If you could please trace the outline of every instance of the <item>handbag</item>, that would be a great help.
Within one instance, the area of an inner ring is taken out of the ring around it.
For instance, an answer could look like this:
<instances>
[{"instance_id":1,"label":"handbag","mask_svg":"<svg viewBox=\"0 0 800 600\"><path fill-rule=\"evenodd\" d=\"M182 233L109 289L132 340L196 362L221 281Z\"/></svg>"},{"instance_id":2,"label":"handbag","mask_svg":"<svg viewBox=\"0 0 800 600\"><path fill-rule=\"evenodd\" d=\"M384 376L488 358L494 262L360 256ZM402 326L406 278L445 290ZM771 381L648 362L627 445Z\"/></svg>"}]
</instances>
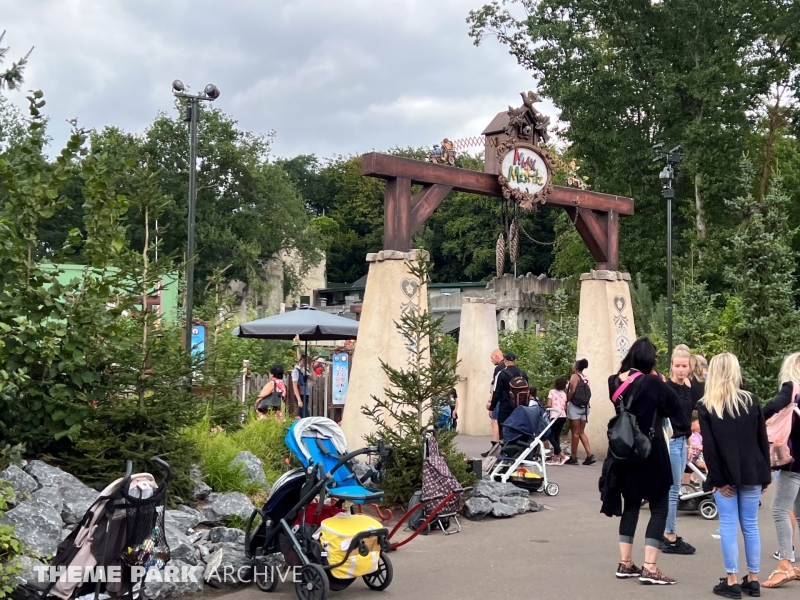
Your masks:
<instances>
[{"instance_id":1,"label":"handbag","mask_svg":"<svg viewBox=\"0 0 800 600\"><path fill-rule=\"evenodd\" d=\"M635 415L629 412L633 397L632 393L625 403L624 398L618 405L619 413L609 421L607 433L609 452L617 461L631 463L643 461L650 456L652 449L652 440L655 433L655 425L657 417L657 409L654 414L649 434L644 434L640 429ZM631 387L630 383L623 392L630 391Z\"/></svg>"},{"instance_id":2,"label":"handbag","mask_svg":"<svg viewBox=\"0 0 800 600\"><path fill-rule=\"evenodd\" d=\"M800 384L794 382L790 403L767 421L767 432L770 448L770 458L771 468L776 469L791 463L794 458L788 444L794 422L795 414L800 417L800 408L797 407L800 394Z\"/></svg>"}]
</instances>

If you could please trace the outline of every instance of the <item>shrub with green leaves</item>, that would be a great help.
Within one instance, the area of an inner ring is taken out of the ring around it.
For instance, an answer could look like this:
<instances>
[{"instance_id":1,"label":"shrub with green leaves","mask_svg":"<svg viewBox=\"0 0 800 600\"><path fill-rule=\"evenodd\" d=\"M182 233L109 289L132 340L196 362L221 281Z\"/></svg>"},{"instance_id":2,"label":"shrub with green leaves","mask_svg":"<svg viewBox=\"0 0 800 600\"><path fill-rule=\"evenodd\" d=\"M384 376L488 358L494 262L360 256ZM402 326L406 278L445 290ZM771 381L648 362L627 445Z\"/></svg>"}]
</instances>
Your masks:
<instances>
[{"instance_id":1,"label":"shrub with green leaves","mask_svg":"<svg viewBox=\"0 0 800 600\"><path fill-rule=\"evenodd\" d=\"M22 572L22 565L19 559L23 552L22 543L14 536L14 527L7 524L0 524L0 599L8 597L16 587L17 576ZM0 479L0 519L8 506L8 501L14 497L13 490L8 482Z\"/></svg>"},{"instance_id":2,"label":"shrub with green leaves","mask_svg":"<svg viewBox=\"0 0 800 600\"><path fill-rule=\"evenodd\" d=\"M230 463L240 451L249 451L261 460L268 483L271 484L290 467L285 460L290 457L290 453L284 442L287 431L294 420L288 417L281 419L273 416L263 419L249 417L241 428L231 431L213 425L207 416L196 424L186 430L184 439L199 455L206 483L218 492L235 491L251 494L258 492L260 487L246 481L239 468L230 468Z\"/></svg>"}]
</instances>

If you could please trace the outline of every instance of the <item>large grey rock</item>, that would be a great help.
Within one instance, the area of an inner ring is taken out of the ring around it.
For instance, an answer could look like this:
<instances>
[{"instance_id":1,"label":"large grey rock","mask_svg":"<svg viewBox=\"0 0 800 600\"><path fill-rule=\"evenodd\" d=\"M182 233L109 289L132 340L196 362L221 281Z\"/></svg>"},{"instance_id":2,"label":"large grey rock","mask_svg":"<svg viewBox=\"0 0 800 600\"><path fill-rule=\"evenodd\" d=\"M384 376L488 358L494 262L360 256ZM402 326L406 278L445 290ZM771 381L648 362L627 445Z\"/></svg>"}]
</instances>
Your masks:
<instances>
[{"instance_id":1,"label":"large grey rock","mask_svg":"<svg viewBox=\"0 0 800 600\"><path fill-rule=\"evenodd\" d=\"M173 522L165 520L165 528L166 540L170 550L171 559L176 559L191 565L197 564L194 547L190 539Z\"/></svg>"},{"instance_id":2,"label":"large grey rock","mask_svg":"<svg viewBox=\"0 0 800 600\"><path fill-rule=\"evenodd\" d=\"M38 499L50 504L60 515L63 507L63 500L60 491L57 487L47 486L34 491L30 498L34 499Z\"/></svg>"},{"instance_id":3,"label":"large grey rock","mask_svg":"<svg viewBox=\"0 0 800 600\"><path fill-rule=\"evenodd\" d=\"M70 485L58 487L62 498L62 504L61 515L64 522L68 524L79 523L87 511L99 496L98 492L80 483L77 485Z\"/></svg>"},{"instance_id":4,"label":"large grey rock","mask_svg":"<svg viewBox=\"0 0 800 600\"><path fill-rule=\"evenodd\" d=\"M502 502L496 502L492 504L492 509L491 516L498 518L505 518L512 517L518 514L518 510L513 506L506 504Z\"/></svg>"},{"instance_id":5,"label":"large grey rock","mask_svg":"<svg viewBox=\"0 0 800 600\"><path fill-rule=\"evenodd\" d=\"M209 532L208 539L214 543L225 543L244 544L245 538L245 533L242 529L223 527L214 527Z\"/></svg>"},{"instance_id":6,"label":"large grey rock","mask_svg":"<svg viewBox=\"0 0 800 600\"><path fill-rule=\"evenodd\" d=\"M502 503L513 507L517 509L517 514L523 514L529 511L530 507L530 499L517 496L507 496L502 499Z\"/></svg>"},{"instance_id":7,"label":"large grey rock","mask_svg":"<svg viewBox=\"0 0 800 600\"><path fill-rule=\"evenodd\" d=\"M15 493L15 503L23 501L27 496L31 494L38 488L38 484L36 480L22 469L15 465L11 465L6 469L0 472L0 480L8 481Z\"/></svg>"},{"instance_id":8,"label":"large grey rock","mask_svg":"<svg viewBox=\"0 0 800 600\"><path fill-rule=\"evenodd\" d=\"M69 486L81 486L83 485L78 478L60 469L47 464L42 461L37 460L33 460L25 466L25 471L37 481L39 487L43 487L47 486L59 488Z\"/></svg>"},{"instance_id":9,"label":"large grey rock","mask_svg":"<svg viewBox=\"0 0 800 600\"><path fill-rule=\"evenodd\" d=\"M176 527L180 529L182 533L186 534L191 529L197 526L202 520L202 516L200 512L194 510L190 513L182 510L167 510L165 513L165 521L170 520L175 523Z\"/></svg>"},{"instance_id":10,"label":"large grey rock","mask_svg":"<svg viewBox=\"0 0 800 600\"><path fill-rule=\"evenodd\" d=\"M34 499L20 503L12 509L6 512L1 522L15 526L15 536L24 544L39 555L55 554L58 544L61 540L62 524L61 516L51 505L40 499Z\"/></svg>"},{"instance_id":11,"label":"large grey rock","mask_svg":"<svg viewBox=\"0 0 800 600\"><path fill-rule=\"evenodd\" d=\"M212 491L212 488L205 483L203 477L202 473L198 465L193 465L190 469L190 477L193 483L193 497L197 500L202 500L207 498Z\"/></svg>"},{"instance_id":12,"label":"large grey rock","mask_svg":"<svg viewBox=\"0 0 800 600\"><path fill-rule=\"evenodd\" d=\"M240 471L248 482L256 484L262 487L266 487L267 483L261 460L249 451L240 451L229 464L230 469L240 468Z\"/></svg>"},{"instance_id":13,"label":"large grey rock","mask_svg":"<svg viewBox=\"0 0 800 600\"><path fill-rule=\"evenodd\" d=\"M201 531L196 531L192 533L187 533L187 535L191 541L193 545L197 546L205 542L208 538L209 530L199 530Z\"/></svg>"},{"instance_id":14,"label":"large grey rock","mask_svg":"<svg viewBox=\"0 0 800 600\"><path fill-rule=\"evenodd\" d=\"M483 479L475 486L474 496L479 497L486 498L493 502L500 502L502 498L510 496L525 497L529 497L529 491L519 488L508 482L498 482L487 479Z\"/></svg>"},{"instance_id":15,"label":"large grey rock","mask_svg":"<svg viewBox=\"0 0 800 600\"><path fill-rule=\"evenodd\" d=\"M544 504L538 501L531 499L529 501L529 508L530 512L539 512L544 510Z\"/></svg>"},{"instance_id":16,"label":"large grey rock","mask_svg":"<svg viewBox=\"0 0 800 600\"><path fill-rule=\"evenodd\" d=\"M245 520L249 518L255 508L245 494L238 492L231 492L217 495L211 503L202 508L203 522L211 524L216 524L223 523L226 518L235 516Z\"/></svg>"},{"instance_id":17,"label":"large grey rock","mask_svg":"<svg viewBox=\"0 0 800 600\"><path fill-rule=\"evenodd\" d=\"M162 600L166 598L173 598L203 592L205 566L201 564L197 565L191 565L179 560L171 559L165 569L159 573L160 581L155 581L153 576L150 581L145 580L143 588L143 595L150 600Z\"/></svg>"},{"instance_id":18,"label":"large grey rock","mask_svg":"<svg viewBox=\"0 0 800 600\"><path fill-rule=\"evenodd\" d=\"M205 575L205 582L215 588L231 588L236 587L241 583L249 581L252 569L252 561L246 557L242 544L224 543L221 548L209 556L206 566Z\"/></svg>"},{"instance_id":19,"label":"large grey rock","mask_svg":"<svg viewBox=\"0 0 800 600\"><path fill-rule=\"evenodd\" d=\"M42 562L35 558L27 556L20 556L19 561L22 567L22 570L17 577L21 584L26 583L38 590L43 591L47 586L49 582L48 571L40 569L45 566Z\"/></svg>"},{"instance_id":20,"label":"large grey rock","mask_svg":"<svg viewBox=\"0 0 800 600\"><path fill-rule=\"evenodd\" d=\"M493 506L491 501L485 498L479 497L474 497L466 500L464 504L464 510L466 518L473 520L479 520L483 518L492 511Z\"/></svg>"}]
</instances>

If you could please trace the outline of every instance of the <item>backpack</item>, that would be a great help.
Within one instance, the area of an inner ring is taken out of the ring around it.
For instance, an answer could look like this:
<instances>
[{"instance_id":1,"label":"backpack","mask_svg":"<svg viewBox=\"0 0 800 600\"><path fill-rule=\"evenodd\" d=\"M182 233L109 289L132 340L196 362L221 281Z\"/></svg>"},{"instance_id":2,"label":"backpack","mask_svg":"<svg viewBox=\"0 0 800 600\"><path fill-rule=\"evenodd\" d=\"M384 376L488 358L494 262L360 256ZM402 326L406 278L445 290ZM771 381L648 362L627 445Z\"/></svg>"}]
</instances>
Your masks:
<instances>
[{"instance_id":1,"label":"backpack","mask_svg":"<svg viewBox=\"0 0 800 600\"><path fill-rule=\"evenodd\" d=\"M657 417L657 410L654 414L650 430L647 435L641 432L635 415L629 412L633 398L633 394L630 390L634 387L633 383L639 376L634 373L623 385L628 384L622 392L627 392L627 404L623 397L618 405L619 413L609 421L607 433L610 454L619 462L634 463L647 459L650 455L652 448L652 441L655 434L655 425Z\"/></svg>"},{"instance_id":2,"label":"backpack","mask_svg":"<svg viewBox=\"0 0 800 600\"><path fill-rule=\"evenodd\" d=\"M513 409L519 406L528 406L530 399L530 390L529 383L521 374L511 378L509 382L509 399Z\"/></svg>"},{"instance_id":3,"label":"backpack","mask_svg":"<svg viewBox=\"0 0 800 600\"><path fill-rule=\"evenodd\" d=\"M800 417L800 409L798 405L800 390L800 384L794 382L790 403L767 421L767 434L770 446L770 462L772 468L779 468L791 463L794 458L788 444L793 425L793 418L796 412Z\"/></svg>"},{"instance_id":4,"label":"backpack","mask_svg":"<svg viewBox=\"0 0 800 600\"><path fill-rule=\"evenodd\" d=\"M587 408L589 405L591 397L591 390L585 378L581 375L579 375L579 382L571 400L572 403L579 408Z\"/></svg>"}]
</instances>

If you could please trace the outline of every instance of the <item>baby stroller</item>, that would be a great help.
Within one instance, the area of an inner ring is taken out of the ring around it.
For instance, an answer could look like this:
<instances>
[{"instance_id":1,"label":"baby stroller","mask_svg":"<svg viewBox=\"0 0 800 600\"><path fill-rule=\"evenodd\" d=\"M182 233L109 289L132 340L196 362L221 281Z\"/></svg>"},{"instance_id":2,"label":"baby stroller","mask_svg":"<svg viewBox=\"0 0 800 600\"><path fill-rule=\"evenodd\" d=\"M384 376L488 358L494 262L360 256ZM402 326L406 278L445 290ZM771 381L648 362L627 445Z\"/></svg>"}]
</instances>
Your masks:
<instances>
[{"instance_id":1,"label":"baby stroller","mask_svg":"<svg viewBox=\"0 0 800 600\"><path fill-rule=\"evenodd\" d=\"M536 404L532 406L517 406L503 424L503 443L492 452L496 461L490 469L489 479L504 482L509 482L531 492L543 492L550 497L558 494L559 488L557 484L548 480L547 475L545 441L552 443L552 424L561 413L556 409L552 408L545 409Z\"/></svg>"},{"instance_id":2,"label":"baby stroller","mask_svg":"<svg viewBox=\"0 0 800 600\"><path fill-rule=\"evenodd\" d=\"M426 431L423 455L422 490L415 492L410 501L408 508L411 513L408 519L409 528L415 531L421 527L420 534L427 535L433 528L437 527L446 535L456 534L462 530L457 516L457 512L461 506L463 493L467 491L451 473L444 459L441 455L435 435L435 430ZM422 525L446 497L453 495L424 526ZM455 523L455 529L450 531L451 523Z\"/></svg>"},{"instance_id":3,"label":"baby stroller","mask_svg":"<svg viewBox=\"0 0 800 600\"><path fill-rule=\"evenodd\" d=\"M699 482L692 482L685 484L681 484L678 500L678 510L685 511L699 511L702 517L708 520L716 519L718 515L718 510L714 496L713 491L704 491L703 486L708 476L692 461L687 464L688 469L698 477Z\"/></svg>"},{"instance_id":4,"label":"baby stroller","mask_svg":"<svg viewBox=\"0 0 800 600\"><path fill-rule=\"evenodd\" d=\"M374 503L383 500L383 492L370 490L362 486L368 479L377 480L380 467L392 451L386 446L370 447L348 453L342 431L333 420L320 417L309 417L297 421L290 427L286 437L286 445L304 466L285 474L274 483L264 507L253 512L246 528L245 553L256 561L254 578L258 587L265 592L274 592L280 579L287 579L277 568L282 562L276 555L281 553L286 566L300 569L299 576L287 577L295 582L295 590L300 600L324 600L330 591L344 590L360 575L370 589L385 590L394 578L392 564L386 553L389 549L388 530L369 516L348 514L343 507L345 502L356 504ZM351 461L359 455L379 454L380 462L359 480L351 468Z\"/></svg>"},{"instance_id":5,"label":"baby stroller","mask_svg":"<svg viewBox=\"0 0 800 600\"><path fill-rule=\"evenodd\" d=\"M50 566L58 568L60 575L45 588L40 598L53 597L67 600L90 594L97 600L101 594L111 598L136 597L140 584L138 580L151 568L162 569L170 559L170 551L166 541L164 524L166 492L171 476L171 469L165 461L153 456L150 460L160 467L164 475L160 486L150 473L132 474L132 463L128 460L125 476L115 481L105 488L70 535L60 543ZM103 569L102 573L108 575L109 582L100 581L106 577L88 578L89 573L95 573L95 569ZM119 569L118 581L112 581L110 566ZM77 567L80 571L80 577L76 577L73 571Z\"/></svg>"}]
</instances>

